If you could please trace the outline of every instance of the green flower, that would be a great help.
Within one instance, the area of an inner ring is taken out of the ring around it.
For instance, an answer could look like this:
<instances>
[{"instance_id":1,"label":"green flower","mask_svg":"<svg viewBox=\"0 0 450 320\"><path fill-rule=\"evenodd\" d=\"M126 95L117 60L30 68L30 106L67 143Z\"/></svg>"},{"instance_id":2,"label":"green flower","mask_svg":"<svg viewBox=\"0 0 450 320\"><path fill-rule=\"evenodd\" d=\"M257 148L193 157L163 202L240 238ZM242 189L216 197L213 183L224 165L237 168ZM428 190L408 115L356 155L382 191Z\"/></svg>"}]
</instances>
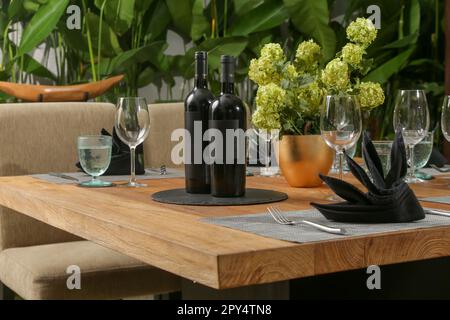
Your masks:
<instances>
[{"instance_id":1,"label":"green flower","mask_svg":"<svg viewBox=\"0 0 450 320\"><path fill-rule=\"evenodd\" d=\"M299 75L295 67L295 66L290 63L287 63L283 69L283 78L291 82L296 81L299 76Z\"/></svg>"},{"instance_id":2,"label":"green flower","mask_svg":"<svg viewBox=\"0 0 450 320\"><path fill-rule=\"evenodd\" d=\"M361 107L364 110L369 110L378 107L384 103L385 97L383 90L379 83L367 82L363 82L358 86L359 92L358 96Z\"/></svg>"},{"instance_id":3,"label":"green flower","mask_svg":"<svg viewBox=\"0 0 450 320\"><path fill-rule=\"evenodd\" d=\"M324 90L319 86L318 82L315 81L304 87L299 88L296 93L297 93L297 97L299 105L301 111L308 115L313 115L320 111L319 110L321 105L324 94Z\"/></svg>"},{"instance_id":4,"label":"green flower","mask_svg":"<svg viewBox=\"0 0 450 320\"><path fill-rule=\"evenodd\" d=\"M351 43L347 43L342 49L342 57L343 61L355 67L356 67L361 63L365 50L359 45Z\"/></svg>"},{"instance_id":5,"label":"green flower","mask_svg":"<svg viewBox=\"0 0 450 320\"><path fill-rule=\"evenodd\" d=\"M363 18L358 18L348 26L346 31L348 39L353 42L361 45L366 47L372 43L375 39L377 35L377 30L373 24L371 20Z\"/></svg>"},{"instance_id":6,"label":"green flower","mask_svg":"<svg viewBox=\"0 0 450 320\"><path fill-rule=\"evenodd\" d=\"M270 84L259 87L256 98L256 104L257 108L252 118L252 121L256 127L269 130L274 129L280 129L280 111L285 107L286 101L286 91L279 86L271 82Z\"/></svg>"},{"instance_id":7,"label":"green flower","mask_svg":"<svg viewBox=\"0 0 450 320\"><path fill-rule=\"evenodd\" d=\"M252 80L260 86L266 85L270 83L281 84L281 75L279 71L279 67L275 64L269 59L264 57L257 59L252 59L250 63L248 76Z\"/></svg>"},{"instance_id":8,"label":"green flower","mask_svg":"<svg viewBox=\"0 0 450 320\"><path fill-rule=\"evenodd\" d=\"M349 78L348 65L339 58L335 58L334 60L330 61L322 72L321 77L322 82L325 84L328 89L342 90L346 89L349 83Z\"/></svg>"},{"instance_id":9,"label":"green flower","mask_svg":"<svg viewBox=\"0 0 450 320\"><path fill-rule=\"evenodd\" d=\"M319 45L312 40L308 41L304 41L298 46L295 57L295 62L299 67L299 69L305 71L310 71L316 69L321 55L321 49Z\"/></svg>"},{"instance_id":10,"label":"green flower","mask_svg":"<svg viewBox=\"0 0 450 320\"><path fill-rule=\"evenodd\" d=\"M260 53L261 58L265 58L273 62L274 63L283 63L286 59L283 50L280 45L281 44L275 43L271 43L264 45L262 49L261 50L261 55Z\"/></svg>"}]
</instances>

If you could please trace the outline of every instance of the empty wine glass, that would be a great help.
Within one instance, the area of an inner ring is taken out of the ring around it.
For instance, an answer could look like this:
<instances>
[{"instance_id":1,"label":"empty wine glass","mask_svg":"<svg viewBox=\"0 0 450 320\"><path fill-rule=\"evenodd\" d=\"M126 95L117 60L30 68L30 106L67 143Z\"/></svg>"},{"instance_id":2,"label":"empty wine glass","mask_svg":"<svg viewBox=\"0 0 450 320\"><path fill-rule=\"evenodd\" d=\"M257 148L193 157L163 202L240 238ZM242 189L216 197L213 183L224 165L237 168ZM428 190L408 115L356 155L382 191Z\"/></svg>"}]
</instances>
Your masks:
<instances>
[{"instance_id":1,"label":"empty wine glass","mask_svg":"<svg viewBox=\"0 0 450 320\"><path fill-rule=\"evenodd\" d=\"M131 176L129 182L126 186L133 187L142 187L147 185L136 182L135 168L136 160L135 152L137 146L143 142L149 134L150 126L150 119L148 107L146 100L144 98L136 97L127 97L125 98L120 98L117 105L115 120L115 127L118 137L126 144L130 147L131 155Z\"/></svg>"},{"instance_id":2,"label":"empty wine glass","mask_svg":"<svg viewBox=\"0 0 450 320\"><path fill-rule=\"evenodd\" d=\"M394 130L402 133L405 144L408 146L410 167L406 180L409 183L415 183L419 181L414 174L415 169L414 154L414 146L424 139L428 132L430 120L427 101L425 93L423 90L400 90L397 95L393 120Z\"/></svg>"},{"instance_id":3,"label":"empty wine glass","mask_svg":"<svg viewBox=\"0 0 450 320\"><path fill-rule=\"evenodd\" d=\"M360 107L356 97L352 95L328 95L322 108L321 113L320 128L321 134L327 145L336 150L336 152L339 158L339 179L343 179L343 151L354 146L360 137L362 129L362 123Z\"/></svg>"},{"instance_id":4,"label":"empty wine glass","mask_svg":"<svg viewBox=\"0 0 450 320\"><path fill-rule=\"evenodd\" d=\"M450 96L449 95L445 96L444 101L442 108L441 121L441 127L443 134L446 139L446 140L450 142Z\"/></svg>"},{"instance_id":5,"label":"empty wine glass","mask_svg":"<svg viewBox=\"0 0 450 320\"><path fill-rule=\"evenodd\" d=\"M106 172L110 164L112 149L112 136L96 135L90 136L79 136L77 142L77 146L80 163L84 171L93 178L89 181L80 183L80 186L87 187L107 187L112 186L112 183L103 181L96 178Z\"/></svg>"}]
</instances>

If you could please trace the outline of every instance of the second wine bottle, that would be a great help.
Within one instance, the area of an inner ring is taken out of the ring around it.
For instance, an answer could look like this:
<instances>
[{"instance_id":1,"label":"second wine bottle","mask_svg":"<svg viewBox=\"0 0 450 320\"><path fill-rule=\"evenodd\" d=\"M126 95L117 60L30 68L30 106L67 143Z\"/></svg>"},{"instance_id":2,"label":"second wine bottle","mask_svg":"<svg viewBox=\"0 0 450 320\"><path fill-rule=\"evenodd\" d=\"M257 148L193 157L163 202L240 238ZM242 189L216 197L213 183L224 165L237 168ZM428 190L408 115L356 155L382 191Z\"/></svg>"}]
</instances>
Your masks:
<instances>
[{"instance_id":1,"label":"second wine bottle","mask_svg":"<svg viewBox=\"0 0 450 320\"><path fill-rule=\"evenodd\" d=\"M216 158L215 162L211 164L211 195L218 197L237 197L245 195L246 169L245 161L246 155L245 133L247 126L247 112L244 103L234 93L234 85L235 57L224 55L221 58L221 93L219 97L212 102L209 111L209 128L221 133L223 142L222 145L221 159Z\"/></svg>"}]
</instances>

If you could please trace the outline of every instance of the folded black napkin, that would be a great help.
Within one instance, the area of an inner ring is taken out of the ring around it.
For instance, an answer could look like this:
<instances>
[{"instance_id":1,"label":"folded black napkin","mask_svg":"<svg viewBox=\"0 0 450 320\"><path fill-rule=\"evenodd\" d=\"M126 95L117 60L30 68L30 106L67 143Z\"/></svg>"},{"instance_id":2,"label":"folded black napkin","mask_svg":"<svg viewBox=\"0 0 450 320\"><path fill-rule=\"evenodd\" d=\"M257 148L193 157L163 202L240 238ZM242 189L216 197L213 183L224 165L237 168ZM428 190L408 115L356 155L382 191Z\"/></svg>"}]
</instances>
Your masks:
<instances>
[{"instance_id":1,"label":"folded black napkin","mask_svg":"<svg viewBox=\"0 0 450 320\"><path fill-rule=\"evenodd\" d=\"M112 150L111 163L107 170L103 175L130 175L131 156L129 147L124 143L120 139L117 135L115 129L113 129ZM143 163L143 147L141 143L136 149L136 157L135 166L136 174L140 175L145 173L145 169ZM103 135L112 136L107 130L103 129L102 128L101 133ZM83 170L79 162L75 164L79 169Z\"/></svg>"},{"instance_id":2,"label":"folded black napkin","mask_svg":"<svg viewBox=\"0 0 450 320\"><path fill-rule=\"evenodd\" d=\"M344 222L382 223L395 222L408 222L423 219L425 214L415 195L408 185L403 180L407 172L407 160L405 146L401 133L397 133L391 151L391 169L384 179L381 161L369 137L365 131L363 138L362 150L365 162L372 178L372 181L363 169L347 155L345 155L347 162L352 173L369 191L364 193L354 186L344 181L327 176L321 175L321 179L339 196L347 201L333 204L323 204L311 203L311 205L320 211L327 219Z\"/></svg>"}]
</instances>

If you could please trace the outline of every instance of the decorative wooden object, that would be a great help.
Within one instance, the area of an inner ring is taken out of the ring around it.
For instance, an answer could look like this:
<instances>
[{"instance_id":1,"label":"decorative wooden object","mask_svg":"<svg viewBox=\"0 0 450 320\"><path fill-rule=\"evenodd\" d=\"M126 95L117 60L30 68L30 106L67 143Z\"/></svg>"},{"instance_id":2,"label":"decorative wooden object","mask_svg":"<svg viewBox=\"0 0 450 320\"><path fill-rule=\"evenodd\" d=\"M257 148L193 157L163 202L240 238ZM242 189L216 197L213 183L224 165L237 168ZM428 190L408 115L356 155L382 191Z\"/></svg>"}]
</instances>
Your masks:
<instances>
[{"instance_id":1,"label":"decorative wooden object","mask_svg":"<svg viewBox=\"0 0 450 320\"><path fill-rule=\"evenodd\" d=\"M183 187L184 179L147 180L148 187L140 189L112 188L98 189L86 189L71 185L57 185L27 176L0 178L0 204L56 227L90 240L178 275L216 289L239 287L254 284L260 284L366 267L373 264L381 265L428 259L450 255L450 226L386 233L362 237L346 237L336 240L299 244L276 240L202 222L199 217L224 216L265 212L266 205L230 207L213 207L179 206L156 203L149 198L152 193L163 190ZM290 197L287 201L276 204L283 210L307 209L311 201L322 201L331 194L327 187L303 189L290 188L283 178L252 177L248 179L248 186L254 188L269 188L287 193ZM449 195L448 180L436 179L431 182L413 187L419 197ZM450 205L427 203L429 207L450 209Z\"/></svg>"},{"instance_id":2,"label":"decorative wooden object","mask_svg":"<svg viewBox=\"0 0 450 320\"><path fill-rule=\"evenodd\" d=\"M91 83L67 86L49 86L41 85L21 84L5 82L0 82L0 91L25 101L32 102L67 102L86 101L98 97L119 83L124 77L124 75L119 75L103 80Z\"/></svg>"}]
</instances>

